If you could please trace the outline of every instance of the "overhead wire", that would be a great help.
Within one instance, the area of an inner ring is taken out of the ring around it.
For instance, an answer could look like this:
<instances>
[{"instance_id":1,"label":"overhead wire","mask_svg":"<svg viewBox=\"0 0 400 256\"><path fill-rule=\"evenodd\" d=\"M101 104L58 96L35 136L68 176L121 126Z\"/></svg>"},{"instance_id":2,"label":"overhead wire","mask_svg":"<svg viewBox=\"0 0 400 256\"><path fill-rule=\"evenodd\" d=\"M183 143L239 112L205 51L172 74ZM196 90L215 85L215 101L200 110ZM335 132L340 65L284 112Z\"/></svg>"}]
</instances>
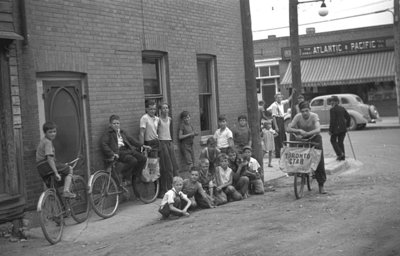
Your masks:
<instances>
[{"instance_id":1,"label":"overhead wire","mask_svg":"<svg viewBox=\"0 0 400 256\"><path fill-rule=\"evenodd\" d=\"M307 25L323 23L330 22L338 20L353 18L363 16L385 12L386 10L390 10L394 8L386 8L388 9L384 9L372 12L365 13L354 15L336 18L331 19L327 20L311 22L299 24L299 26L303 26ZM276 30L280 29L289 28L289 26L283 26L281 27L270 28L268 29L254 30L251 32L255 33L267 31Z\"/></svg>"}]
</instances>

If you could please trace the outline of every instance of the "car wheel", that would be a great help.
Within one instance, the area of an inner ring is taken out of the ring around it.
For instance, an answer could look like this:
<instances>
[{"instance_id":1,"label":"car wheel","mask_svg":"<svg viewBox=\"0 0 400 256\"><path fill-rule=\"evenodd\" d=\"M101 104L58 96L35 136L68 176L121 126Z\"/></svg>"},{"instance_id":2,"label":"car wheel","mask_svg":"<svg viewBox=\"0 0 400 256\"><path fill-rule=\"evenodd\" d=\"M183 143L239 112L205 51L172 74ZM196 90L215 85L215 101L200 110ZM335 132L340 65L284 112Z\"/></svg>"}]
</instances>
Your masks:
<instances>
[{"instance_id":1,"label":"car wheel","mask_svg":"<svg viewBox=\"0 0 400 256\"><path fill-rule=\"evenodd\" d=\"M351 115L350 122L349 130L356 130L357 126L357 124L356 119L352 116Z\"/></svg>"}]
</instances>

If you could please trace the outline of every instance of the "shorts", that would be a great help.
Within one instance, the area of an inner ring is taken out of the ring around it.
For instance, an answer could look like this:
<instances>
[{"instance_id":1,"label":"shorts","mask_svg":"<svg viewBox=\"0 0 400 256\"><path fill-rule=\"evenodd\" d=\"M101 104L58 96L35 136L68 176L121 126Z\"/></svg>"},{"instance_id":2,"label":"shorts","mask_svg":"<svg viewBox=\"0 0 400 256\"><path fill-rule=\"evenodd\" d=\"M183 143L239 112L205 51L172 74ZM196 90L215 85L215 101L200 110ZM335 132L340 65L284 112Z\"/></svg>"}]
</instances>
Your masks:
<instances>
[{"instance_id":1,"label":"shorts","mask_svg":"<svg viewBox=\"0 0 400 256\"><path fill-rule=\"evenodd\" d=\"M39 163L38 163L36 167L42 179L45 183L47 187L50 187L50 183L52 175L54 175L54 173L52 169L46 160ZM65 178L70 172L69 170L69 166L65 164L59 163L56 162L56 167L60 176L61 176L62 180L56 183L60 185L62 186Z\"/></svg>"}]
</instances>

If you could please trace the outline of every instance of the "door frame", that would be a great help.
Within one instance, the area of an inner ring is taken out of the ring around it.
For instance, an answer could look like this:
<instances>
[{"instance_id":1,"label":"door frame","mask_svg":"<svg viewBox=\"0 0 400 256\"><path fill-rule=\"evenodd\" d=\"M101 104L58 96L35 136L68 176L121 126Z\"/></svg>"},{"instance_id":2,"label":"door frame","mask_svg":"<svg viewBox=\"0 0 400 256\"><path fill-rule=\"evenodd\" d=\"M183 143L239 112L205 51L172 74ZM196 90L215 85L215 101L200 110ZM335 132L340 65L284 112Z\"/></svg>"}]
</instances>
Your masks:
<instances>
[{"instance_id":1,"label":"door frame","mask_svg":"<svg viewBox=\"0 0 400 256\"><path fill-rule=\"evenodd\" d=\"M88 179L90 176L90 172L91 166L89 138L88 121L88 110L87 97L86 93L87 89L87 79L86 74L82 73L74 72L38 72L36 79L37 95L38 103L39 129L41 137L45 136L44 135L41 125L46 121L45 112L45 106L43 86L43 81L66 81L75 80L80 81L80 89L82 93L81 98L82 105L84 141L84 145L85 153L84 157L86 160L86 175Z\"/></svg>"}]
</instances>

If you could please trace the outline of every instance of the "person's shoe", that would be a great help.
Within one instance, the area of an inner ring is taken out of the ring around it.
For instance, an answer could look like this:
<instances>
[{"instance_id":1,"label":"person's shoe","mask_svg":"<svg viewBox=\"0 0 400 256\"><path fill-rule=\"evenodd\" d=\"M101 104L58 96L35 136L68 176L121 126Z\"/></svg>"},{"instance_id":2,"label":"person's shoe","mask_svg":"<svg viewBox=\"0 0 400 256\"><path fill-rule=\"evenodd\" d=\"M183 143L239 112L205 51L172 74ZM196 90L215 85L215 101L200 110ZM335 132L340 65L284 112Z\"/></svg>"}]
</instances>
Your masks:
<instances>
[{"instance_id":1,"label":"person's shoe","mask_svg":"<svg viewBox=\"0 0 400 256\"><path fill-rule=\"evenodd\" d=\"M340 161L344 161L345 159L345 155L342 155L339 160Z\"/></svg>"},{"instance_id":2,"label":"person's shoe","mask_svg":"<svg viewBox=\"0 0 400 256\"><path fill-rule=\"evenodd\" d=\"M62 196L66 198L75 198L76 196L77 195L69 191L64 191Z\"/></svg>"},{"instance_id":3,"label":"person's shoe","mask_svg":"<svg viewBox=\"0 0 400 256\"><path fill-rule=\"evenodd\" d=\"M268 164L268 167L274 167L270 164Z\"/></svg>"}]
</instances>

